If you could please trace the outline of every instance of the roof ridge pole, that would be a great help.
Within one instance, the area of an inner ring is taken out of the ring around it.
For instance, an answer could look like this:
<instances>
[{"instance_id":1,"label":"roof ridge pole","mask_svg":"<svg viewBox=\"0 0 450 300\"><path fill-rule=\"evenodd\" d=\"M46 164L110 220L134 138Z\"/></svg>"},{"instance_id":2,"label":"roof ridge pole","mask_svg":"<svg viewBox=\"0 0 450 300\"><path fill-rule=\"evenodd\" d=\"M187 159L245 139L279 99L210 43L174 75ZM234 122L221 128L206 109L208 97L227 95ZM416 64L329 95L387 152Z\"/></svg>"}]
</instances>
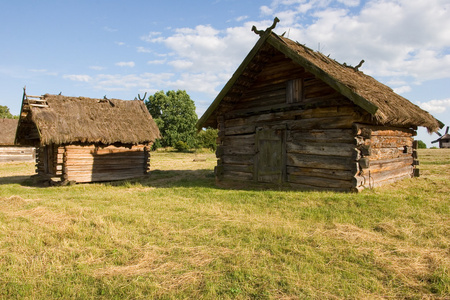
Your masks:
<instances>
[{"instance_id":1,"label":"roof ridge pole","mask_svg":"<svg viewBox=\"0 0 450 300\"><path fill-rule=\"evenodd\" d=\"M262 30L258 30L254 24L252 27L252 31L261 36L261 37L266 34L268 34L275 28L277 23L280 22L279 18L277 17L275 17L272 25L269 27L264 31Z\"/></svg>"}]
</instances>

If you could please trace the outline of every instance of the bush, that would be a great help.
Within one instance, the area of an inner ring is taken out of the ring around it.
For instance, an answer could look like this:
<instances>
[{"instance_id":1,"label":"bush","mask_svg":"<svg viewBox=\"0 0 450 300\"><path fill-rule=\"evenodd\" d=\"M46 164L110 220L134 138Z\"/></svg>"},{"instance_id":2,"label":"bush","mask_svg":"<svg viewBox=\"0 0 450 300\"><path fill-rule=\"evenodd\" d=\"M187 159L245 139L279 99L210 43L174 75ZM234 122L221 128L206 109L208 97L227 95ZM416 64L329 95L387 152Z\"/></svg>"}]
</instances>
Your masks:
<instances>
[{"instance_id":1,"label":"bush","mask_svg":"<svg viewBox=\"0 0 450 300\"><path fill-rule=\"evenodd\" d=\"M418 148L421 149L426 149L427 147L425 143L423 141L419 140L418 141Z\"/></svg>"},{"instance_id":2,"label":"bush","mask_svg":"<svg viewBox=\"0 0 450 300\"><path fill-rule=\"evenodd\" d=\"M182 141L177 141L179 142L176 142L174 147L177 151L181 152L185 152L189 150L189 148L188 144Z\"/></svg>"}]
</instances>

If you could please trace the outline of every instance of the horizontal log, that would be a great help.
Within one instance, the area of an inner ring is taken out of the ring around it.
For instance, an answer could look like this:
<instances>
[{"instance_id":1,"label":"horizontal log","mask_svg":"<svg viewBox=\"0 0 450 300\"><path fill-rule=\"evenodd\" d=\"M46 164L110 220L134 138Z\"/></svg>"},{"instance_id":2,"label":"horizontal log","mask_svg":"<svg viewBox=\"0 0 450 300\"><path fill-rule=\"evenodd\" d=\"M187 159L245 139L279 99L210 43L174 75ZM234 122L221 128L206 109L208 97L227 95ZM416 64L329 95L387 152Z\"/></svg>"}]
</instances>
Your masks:
<instances>
[{"instance_id":1,"label":"horizontal log","mask_svg":"<svg viewBox=\"0 0 450 300\"><path fill-rule=\"evenodd\" d=\"M408 155L409 156L405 156L396 158L389 159L375 160L371 160L371 168L380 169L386 166L391 164L400 163L412 165L413 160L412 156Z\"/></svg>"},{"instance_id":2,"label":"horizontal log","mask_svg":"<svg viewBox=\"0 0 450 300\"><path fill-rule=\"evenodd\" d=\"M372 148L397 148L406 146L408 147L412 147L413 142L413 138L412 137L392 136L372 136L371 140L371 144Z\"/></svg>"},{"instance_id":3,"label":"horizontal log","mask_svg":"<svg viewBox=\"0 0 450 300\"><path fill-rule=\"evenodd\" d=\"M69 181L74 181L79 183L88 182L100 182L111 181L124 180L131 179L143 176L146 174L132 174L128 175L124 174L117 175L99 174L100 175L90 176L68 176L67 179Z\"/></svg>"},{"instance_id":4,"label":"horizontal log","mask_svg":"<svg viewBox=\"0 0 450 300\"><path fill-rule=\"evenodd\" d=\"M414 172L412 166L408 166L400 168L382 171L382 172L375 173L371 172L365 172L360 176L365 177L368 185L369 178L371 183L371 184L388 180L392 178L403 177L412 177Z\"/></svg>"},{"instance_id":5,"label":"horizontal log","mask_svg":"<svg viewBox=\"0 0 450 300\"><path fill-rule=\"evenodd\" d=\"M355 170L355 166L356 164L354 160L350 158L340 157L336 157L316 155L306 155L302 154L288 153L287 156L287 165L290 166L308 168L330 169L335 170L346 170L351 171Z\"/></svg>"},{"instance_id":6,"label":"horizontal log","mask_svg":"<svg viewBox=\"0 0 450 300\"><path fill-rule=\"evenodd\" d=\"M354 188L352 187L348 188L338 187L340 188L325 187L321 187L305 184L293 183L289 183L290 187L294 189L305 190L313 190L326 191L345 192L349 192L354 190Z\"/></svg>"},{"instance_id":7,"label":"horizontal log","mask_svg":"<svg viewBox=\"0 0 450 300\"><path fill-rule=\"evenodd\" d=\"M224 136L222 140L223 144L229 146L235 146L244 145L248 146L256 144L255 143L255 135L254 133L252 134L248 134L232 136Z\"/></svg>"},{"instance_id":8,"label":"horizontal log","mask_svg":"<svg viewBox=\"0 0 450 300\"><path fill-rule=\"evenodd\" d=\"M289 153L305 154L333 156L352 157L356 158L356 152L355 145L348 144L344 143L329 143L297 142L286 142L286 151Z\"/></svg>"},{"instance_id":9,"label":"horizontal log","mask_svg":"<svg viewBox=\"0 0 450 300\"><path fill-rule=\"evenodd\" d=\"M351 116L341 116L339 117L328 117L308 119L303 119L292 121L286 121L289 130L294 130L320 129L351 129L353 122L358 120L358 116L349 117Z\"/></svg>"},{"instance_id":10,"label":"horizontal log","mask_svg":"<svg viewBox=\"0 0 450 300\"><path fill-rule=\"evenodd\" d=\"M234 172L230 171L226 172L224 170L224 172L221 176L223 179L239 181L252 181L253 179L253 174L249 173L239 172Z\"/></svg>"},{"instance_id":11,"label":"horizontal log","mask_svg":"<svg viewBox=\"0 0 450 300\"><path fill-rule=\"evenodd\" d=\"M357 123L354 125L355 135L360 135L364 132L370 131L372 136L402 136L406 137L413 136L416 134L415 130L408 128L394 127L384 126L380 126L365 124Z\"/></svg>"},{"instance_id":12,"label":"horizontal log","mask_svg":"<svg viewBox=\"0 0 450 300\"><path fill-rule=\"evenodd\" d=\"M405 173L398 176L388 178L384 180L376 180L373 185L375 188L383 186L387 184L395 183L395 182L409 178L412 178L412 172L410 173Z\"/></svg>"},{"instance_id":13,"label":"horizontal log","mask_svg":"<svg viewBox=\"0 0 450 300\"><path fill-rule=\"evenodd\" d=\"M0 162L31 162L35 160L32 157L28 156L1 156L0 154Z\"/></svg>"},{"instance_id":14,"label":"horizontal log","mask_svg":"<svg viewBox=\"0 0 450 300\"><path fill-rule=\"evenodd\" d=\"M290 175L307 176L324 178L344 180L351 180L355 177L356 171L341 170L325 169L307 168L303 168L288 166L287 169L287 174Z\"/></svg>"},{"instance_id":15,"label":"horizontal log","mask_svg":"<svg viewBox=\"0 0 450 300\"><path fill-rule=\"evenodd\" d=\"M227 127L225 130L225 135L239 135L244 134L255 133L256 127L253 125L248 125L244 126Z\"/></svg>"},{"instance_id":16,"label":"horizontal log","mask_svg":"<svg viewBox=\"0 0 450 300\"><path fill-rule=\"evenodd\" d=\"M223 155L221 159L224 165L225 164L234 164L241 165L239 164L246 165L253 164L254 162L254 155Z\"/></svg>"},{"instance_id":17,"label":"horizontal log","mask_svg":"<svg viewBox=\"0 0 450 300\"><path fill-rule=\"evenodd\" d=\"M330 143L344 143L355 144L355 139L352 133L352 129L313 129L311 130L291 130L287 132L287 141L290 142L294 141L307 142Z\"/></svg>"},{"instance_id":18,"label":"horizontal log","mask_svg":"<svg viewBox=\"0 0 450 300\"><path fill-rule=\"evenodd\" d=\"M253 174L254 170L254 166L253 164L247 165L237 165L225 164L227 165L223 165L223 171L226 172L233 172L248 173Z\"/></svg>"},{"instance_id":19,"label":"horizontal log","mask_svg":"<svg viewBox=\"0 0 450 300\"><path fill-rule=\"evenodd\" d=\"M412 154L407 154L403 153L403 149L393 148L386 148L376 149L371 148L371 154L370 156L371 160L387 160L396 158L407 157L412 157Z\"/></svg>"},{"instance_id":20,"label":"horizontal log","mask_svg":"<svg viewBox=\"0 0 450 300\"><path fill-rule=\"evenodd\" d=\"M287 181L291 183L308 185L309 186L314 187L337 188L348 189L352 189L353 185L351 180L345 180L333 179L321 177L304 176L292 175L288 175Z\"/></svg>"},{"instance_id":21,"label":"horizontal log","mask_svg":"<svg viewBox=\"0 0 450 300\"><path fill-rule=\"evenodd\" d=\"M223 155L245 154L249 155L250 154L254 154L256 153L256 149L254 144L252 145L232 146L217 146L217 152L215 153L219 153Z\"/></svg>"}]
</instances>

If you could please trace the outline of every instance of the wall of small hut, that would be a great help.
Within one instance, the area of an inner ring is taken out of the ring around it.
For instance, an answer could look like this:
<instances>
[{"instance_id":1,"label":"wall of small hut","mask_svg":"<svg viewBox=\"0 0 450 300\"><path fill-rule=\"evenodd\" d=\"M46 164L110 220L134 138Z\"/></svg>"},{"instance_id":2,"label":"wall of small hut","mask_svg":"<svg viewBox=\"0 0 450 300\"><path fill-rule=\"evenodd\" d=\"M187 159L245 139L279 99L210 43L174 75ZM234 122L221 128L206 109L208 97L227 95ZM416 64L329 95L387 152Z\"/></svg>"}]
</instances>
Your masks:
<instances>
[{"instance_id":1,"label":"wall of small hut","mask_svg":"<svg viewBox=\"0 0 450 300\"><path fill-rule=\"evenodd\" d=\"M59 178L60 181L72 181L80 183L87 182L97 182L119 180L134 178L147 174L150 170L150 146L144 145L122 146L115 146L111 145L102 147L91 145L49 145L38 148L36 162L37 173L43 178Z\"/></svg>"},{"instance_id":2,"label":"wall of small hut","mask_svg":"<svg viewBox=\"0 0 450 300\"><path fill-rule=\"evenodd\" d=\"M413 160L412 147L414 130L402 128L386 128L382 126L374 126L370 115L355 105L348 99L283 55L279 54L271 58L257 77L255 82L246 88L232 109L218 116L219 135L218 139L216 177L217 181L232 180L285 184L302 189L316 189L346 191L354 191L413 176Z\"/></svg>"},{"instance_id":3,"label":"wall of small hut","mask_svg":"<svg viewBox=\"0 0 450 300\"><path fill-rule=\"evenodd\" d=\"M35 160L35 149L32 147L25 147L6 145L0 145L0 162L31 162Z\"/></svg>"},{"instance_id":4,"label":"wall of small hut","mask_svg":"<svg viewBox=\"0 0 450 300\"><path fill-rule=\"evenodd\" d=\"M0 119L0 162L30 162L34 161L35 157L35 149L32 147L19 146L15 144L15 138L18 121L17 119Z\"/></svg>"}]
</instances>

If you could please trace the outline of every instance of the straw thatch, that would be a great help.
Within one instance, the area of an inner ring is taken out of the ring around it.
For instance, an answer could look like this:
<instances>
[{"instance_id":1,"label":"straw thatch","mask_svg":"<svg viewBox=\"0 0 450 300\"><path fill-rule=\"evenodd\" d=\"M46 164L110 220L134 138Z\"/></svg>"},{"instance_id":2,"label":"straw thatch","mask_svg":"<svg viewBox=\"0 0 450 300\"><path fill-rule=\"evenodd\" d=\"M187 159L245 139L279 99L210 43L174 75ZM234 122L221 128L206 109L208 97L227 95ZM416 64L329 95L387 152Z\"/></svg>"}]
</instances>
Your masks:
<instances>
[{"instance_id":1,"label":"straw thatch","mask_svg":"<svg viewBox=\"0 0 450 300\"><path fill-rule=\"evenodd\" d=\"M425 126L429 132L436 132L443 124L428 113L401 96L395 93L392 89L360 71L356 68L343 65L319 52L314 51L287 38L282 37L270 31L266 31L211 105L200 119L197 125L199 127L217 126L216 118L227 107L232 107L234 100L229 100L240 94L240 88L250 85L249 78L257 78L258 72L262 69L259 65L264 64L264 55L268 48L280 52L304 69L325 82L359 106L371 114L376 122L382 125L408 127Z\"/></svg>"},{"instance_id":2,"label":"straw thatch","mask_svg":"<svg viewBox=\"0 0 450 300\"><path fill-rule=\"evenodd\" d=\"M16 132L18 121L17 119L0 119L0 133L1 131L0 138L0 145L5 146L10 146L14 145L14 143Z\"/></svg>"},{"instance_id":3,"label":"straw thatch","mask_svg":"<svg viewBox=\"0 0 450 300\"><path fill-rule=\"evenodd\" d=\"M129 145L149 143L160 137L159 130L143 102L138 100L128 101L113 99L96 99L81 97L68 97L60 95L51 95L47 94L39 97L40 105L30 104L25 94L17 136L17 141L22 144L36 144L36 136L40 146L55 144L125 144Z\"/></svg>"}]
</instances>

